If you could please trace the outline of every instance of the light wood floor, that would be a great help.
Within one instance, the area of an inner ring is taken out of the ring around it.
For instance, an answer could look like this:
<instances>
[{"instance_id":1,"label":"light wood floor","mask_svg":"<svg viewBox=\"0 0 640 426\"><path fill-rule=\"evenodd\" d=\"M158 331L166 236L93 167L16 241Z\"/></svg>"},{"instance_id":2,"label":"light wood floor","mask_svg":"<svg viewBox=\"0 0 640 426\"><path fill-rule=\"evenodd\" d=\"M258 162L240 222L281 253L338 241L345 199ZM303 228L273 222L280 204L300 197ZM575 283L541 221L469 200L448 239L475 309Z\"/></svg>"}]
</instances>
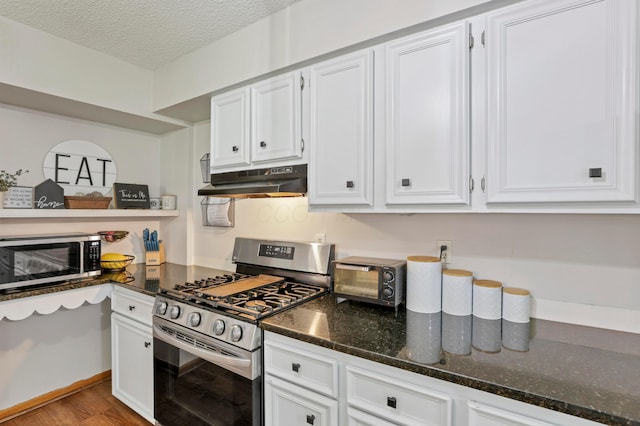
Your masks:
<instances>
[{"instance_id":1,"label":"light wood floor","mask_svg":"<svg viewBox=\"0 0 640 426\"><path fill-rule=\"evenodd\" d=\"M0 420L1 426L94 426L114 426L118 425L127 426L151 426L147 421L121 402L111 394L111 379L85 389L79 392L4 422Z\"/></svg>"}]
</instances>

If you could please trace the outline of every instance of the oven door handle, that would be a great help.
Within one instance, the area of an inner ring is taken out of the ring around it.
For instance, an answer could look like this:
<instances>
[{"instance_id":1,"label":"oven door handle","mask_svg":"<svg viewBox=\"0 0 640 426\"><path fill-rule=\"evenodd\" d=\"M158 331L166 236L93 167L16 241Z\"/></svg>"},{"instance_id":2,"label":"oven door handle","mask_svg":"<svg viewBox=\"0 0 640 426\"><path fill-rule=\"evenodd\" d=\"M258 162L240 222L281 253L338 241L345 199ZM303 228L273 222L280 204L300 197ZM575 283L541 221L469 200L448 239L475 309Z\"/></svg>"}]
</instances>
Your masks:
<instances>
[{"instance_id":1,"label":"oven door handle","mask_svg":"<svg viewBox=\"0 0 640 426\"><path fill-rule=\"evenodd\" d=\"M183 350L221 367L238 374L248 379L252 380L259 376L260 372L256 365L257 363L253 363L251 358L238 358L232 355L224 355L189 344L177 339L163 331L156 323L153 327L153 337L158 339L170 345ZM231 353L225 349L220 348L220 344L211 345Z\"/></svg>"}]
</instances>

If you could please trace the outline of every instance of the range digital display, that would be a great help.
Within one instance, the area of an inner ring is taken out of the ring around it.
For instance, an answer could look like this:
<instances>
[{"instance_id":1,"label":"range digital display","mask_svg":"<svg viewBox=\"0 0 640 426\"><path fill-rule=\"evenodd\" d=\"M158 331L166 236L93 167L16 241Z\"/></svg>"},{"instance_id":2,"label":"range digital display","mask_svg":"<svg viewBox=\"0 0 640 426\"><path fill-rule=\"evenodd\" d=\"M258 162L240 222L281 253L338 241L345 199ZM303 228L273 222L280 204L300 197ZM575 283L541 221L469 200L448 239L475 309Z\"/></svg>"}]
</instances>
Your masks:
<instances>
[{"instance_id":1,"label":"range digital display","mask_svg":"<svg viewBox=\"0 0 640 426\"><path fill-rule=\"evenodd\" d=\"M290 246L267 244L261 244L259 247L259 256L289 260L293 260L295 251L294 247Z\"/></svg>"}]
</instances>

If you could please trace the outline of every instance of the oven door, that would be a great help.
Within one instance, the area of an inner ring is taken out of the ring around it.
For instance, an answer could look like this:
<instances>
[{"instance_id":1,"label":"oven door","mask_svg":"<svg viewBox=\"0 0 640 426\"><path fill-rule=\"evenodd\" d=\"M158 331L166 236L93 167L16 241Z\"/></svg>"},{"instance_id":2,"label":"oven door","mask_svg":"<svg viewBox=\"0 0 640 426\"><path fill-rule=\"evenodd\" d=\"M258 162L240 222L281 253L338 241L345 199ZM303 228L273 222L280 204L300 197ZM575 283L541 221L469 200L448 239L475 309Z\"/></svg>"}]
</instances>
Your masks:
<instances>
[{"instance_id":1,"label":"oven door","mask_svg":"<svg viewBox=\"0 0 640 426\"><path fill-rule=\"evenodd\" d=\"M250 352L216 340L189 329L154 316L153 321L154 349L154 417L158 424L166 426L198 425L233 426L260 426L262 417L260 359L260 350Z\"/></svg>"}]
</instances>

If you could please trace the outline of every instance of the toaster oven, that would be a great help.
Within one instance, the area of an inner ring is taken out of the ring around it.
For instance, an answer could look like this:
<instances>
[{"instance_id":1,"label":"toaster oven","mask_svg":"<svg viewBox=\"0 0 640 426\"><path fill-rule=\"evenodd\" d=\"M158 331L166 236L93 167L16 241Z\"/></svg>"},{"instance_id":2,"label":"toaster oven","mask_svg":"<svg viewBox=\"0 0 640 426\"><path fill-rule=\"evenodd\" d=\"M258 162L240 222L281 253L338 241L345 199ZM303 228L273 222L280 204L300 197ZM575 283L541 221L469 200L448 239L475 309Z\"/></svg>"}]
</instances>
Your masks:
<instances>
[{"instance_id":1,"label":"toaster oven","mask_svg":"<svg viewBox=\"0 0 640 426\"><path fill-rule=\"evenodd\" d=\"M365 257L347 257L333 262L332 272L333 276L333 292L337 297L386 306L396 307L405 300L406 261L402 260L385 259Z\"/></svg>"}]
</instances>

